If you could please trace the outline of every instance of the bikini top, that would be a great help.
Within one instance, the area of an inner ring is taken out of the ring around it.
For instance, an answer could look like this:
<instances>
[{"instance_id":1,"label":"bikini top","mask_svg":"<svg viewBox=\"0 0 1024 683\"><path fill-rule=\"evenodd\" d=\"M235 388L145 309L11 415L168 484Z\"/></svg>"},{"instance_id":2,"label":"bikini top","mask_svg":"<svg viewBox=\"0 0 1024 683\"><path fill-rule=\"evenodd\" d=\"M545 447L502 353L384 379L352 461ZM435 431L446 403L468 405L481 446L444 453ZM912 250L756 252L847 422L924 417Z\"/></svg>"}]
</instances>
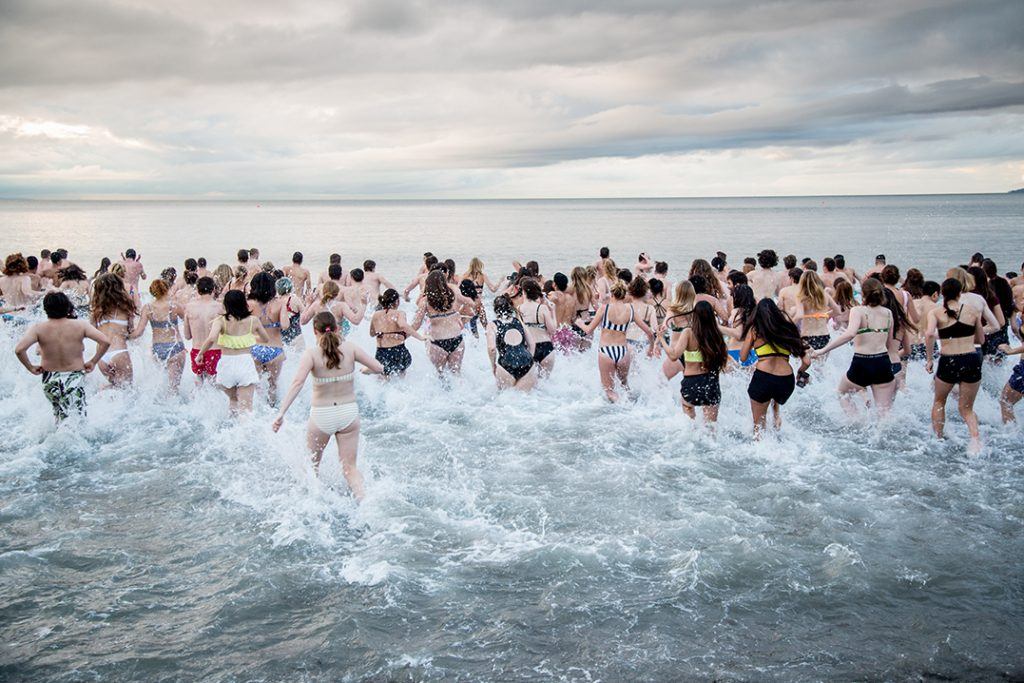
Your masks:
<instances>
[{"instance_id":1,"label":"bikini top","mask_svg":"<svg viewBox=\"0 0 1024 683\"><path fill-rule=\"evenodd\" d=\"M938 337L941 339L955 339L973 337L975 332L975 326L964 323L959 320L963 308L962 304L954 319L954 323L944 328L938 329Z\"/></svg>"},{"instance_id":2,"label":"bikini top","mask_svg":"<svg viewBox=\"0 0 1024 683\"><path fill-rule=\"evenodd\" d=\"M538 303L536 308L535 315L536 322L525 322L524 324L528 327L536 328L540 329L544 329L546 326L542 319L541 312L541 308L542 304Z\"/></svg>"},{"instance_id":3,"label":"bikini top","mask_svg":"<svg viewBox=\"0 0 1024 683\"><path fill-rule=\"evenodd\" d=\"M434 319L440 318L447 317L454 315L457 313L455 310L452 310L447 312L434 314L428 313L426 315L427 318Z\"/></svg>"},{"instance_id":4,"label":"bikini top","mask_svg":"<svg viewBox=\"0 0 1024 683\"><path fill-rule=\"evenodd\" d=\"M253 332L253 321L250 317L250 327L247 333L239 335L233 335L223 332L218 336L217 344L222 348L227 349L246 349L256 345L257 341ZM228 319L222 315L226 323Z\"/></svg>"},{"instance_id":5,"label":"bikini top","mask_svg":"<svg viewBox=\"0 0 1024 683\"><path fill-rule=\"evenodd\" d=\"M683 362L699 363L703 363L704 359L702 352L699 350L684 350L683 355Z\"/></svg>"},{"instance_id":6,"label":"bikini top","mask_svg":"<svg viewBox=\"0 0 1024 683\"><path fill-rule=\"evenodd\" d=\"M886 333L889 331L891 323L888 323L885 328L881 328L863 327L857 330L856 333L858 335L865 333L869 333L873 332L878 333Z\"/></svg>"},{"instance_id":7,"label":"bikini top","mask_svg":"<svg viewBox=\"0 0 1024 683\"><path fill-rule=\"evenodd\" d=\"M276 321L272 322L264 322L264 327L272 329L281 327L280 321ZM266 311L267 305L265 304L261 306L261 323L266 317Z\"/></svg>"},{"instance_id":8,"label":"bikini top","mask_svg":"<svg viewBox=\"0 0 1024 683\"><path fill-rule=\"evenodd\" d=\"M97 328L109 323L123 326L127 327L129 323L128 320L114 319L106 319L99 321L96 325Z\"/></svg>"},{"instance_id":9,"label":"bikini top","mask_svg":"<svg viewBox=\"0 0 1024 683\"><path fill-rule=\"evenodd\" d=\"M805 313L803 318L820 319L826 319L830 317L831 313L828 311L819 311L821 312L809 313Z\"/></svg>"},{"instance_id":10,"label":"bikini top","mask_svg":"<svg viewBox=\"0 0 1024 683\"><path fill-rule=\"evenodd\" d=\"M407 333L401 330L395 330L391 331L376 332L374 336L379 339L386 335L400 335L403 340L408 337ZM390 321L385 315L383 319ZM398 320L390 322L395 322L396 325Z\"/></svg>"},{"instance_id":11,"label":"bikini top","mask_svg":"<svg viewBox=\"0 0 1024 683\"><path fill-rule=\"evenodd\" d=\"M630 318L626 323L620 324L616 324L609 321L608 316L610 306L606 306L602 322L602 328L612 331L625 332L634 318L634 309L632 305L629 306L630 310Z\"/></svg>"},{"instance_id":12,"label":"bikini top","mask_svg":"<svg viewBox=\"0 0 1024 683\"><path fill-rule=\"evenodd\" d=\"M779 348L773 344L769 343L765 343L753 349L759 359L774 356L787 357L791 354L787 351Z\"/></svg>"},{"instance_id":13,"label":"bikini top","mask_svg":"<svg viewBox=\"0 0 1024 683\"><path fill-rule=\"evenodd\" d=\"M178 318L172 314L169 313L167 319L162 321L150 318L149 322L152 328L157 329L165 329L175 327L178 322Z\"/></svg>"},{"instance_id":14,"label":"bikini top","mask_svg":"<svg viewBox=\"0 0 1024 683\"><path fill-rule=\"evenodd\" d=\"M317 385L321 385L339 382L347 382L353 380L354 373L350 373L343 375L331 377L313 377L313 383Z\"/></svg>"}]
</instances>

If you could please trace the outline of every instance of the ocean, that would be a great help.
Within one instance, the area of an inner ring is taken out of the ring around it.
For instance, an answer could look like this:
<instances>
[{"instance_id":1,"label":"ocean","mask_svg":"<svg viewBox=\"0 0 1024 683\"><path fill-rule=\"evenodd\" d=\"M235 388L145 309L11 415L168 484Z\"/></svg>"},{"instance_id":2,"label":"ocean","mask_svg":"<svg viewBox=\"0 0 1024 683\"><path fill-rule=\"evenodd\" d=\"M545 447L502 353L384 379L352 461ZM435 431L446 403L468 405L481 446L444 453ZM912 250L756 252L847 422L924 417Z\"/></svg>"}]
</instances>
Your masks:
<instances>
[{"instance_id":1,"label":"ocean","mask_svg":"<svg viewBox=\"0 0 1024 683\"><path fill-rule=\"evenodd\" d=\"M261 401L251 419L231 420L222 394L193 387L187 370L180 390L168 396L145 338L132 347L136 386L124 391L100 391L102 377L91 374L89 414L56 431L37 378L24 371L11 352L18 330L4 328L0 366L0 675L3 680L288 681L435 680L560 681L1021 679L1024 675L1020 625L1024 619L1024 451L1019 427L1001 426L997 398L1011 367L987 365L977 406L985 448L978 458L965 455L967 434L951 400L946 441L935 441L930 431L931 378L915 364L888 420L847 419L834 395L852 352L840 348L784 408L782 432L754 443L744 374L724 375L721 418L715 434L689 422L680 412L678 381L665 382L658 363L635 362L630 398L614 406L603 400L594 352L557 358L554 373L529 395L495 390L483 340L468 339L463 376L441 383L415 340L412 371L401 385L356 377L362 420L359 461L367 480L367 499L354 505L329 445L318 479L303 448L308 386L277 435L269 427L275 413ZM1019 270L1024 195L973 196L421 202L0 202L0 229L7 251L63 247L91 273L101 257L136 247L151 274L194 256L232 264L238 247L259 247L263 258L282 265L299 249L315 273L336 250L349 268L373 257L384 276L404 286L426 250L464 264L480 255L493 279L506 273L512 260L538 259L546 274L595 261L600 245L630 267L641 250L669 263L672 278L685 274L692 259L726 251L732 265L764 248L818 259L841 251L862 272L880 251L903 269L916 265L934 280L978 250L994 258L1002 271ZM350 339L372 350L365 322ZM292 353L281 376L286 387L298 361Z\"/></svg>"}]
</instances>

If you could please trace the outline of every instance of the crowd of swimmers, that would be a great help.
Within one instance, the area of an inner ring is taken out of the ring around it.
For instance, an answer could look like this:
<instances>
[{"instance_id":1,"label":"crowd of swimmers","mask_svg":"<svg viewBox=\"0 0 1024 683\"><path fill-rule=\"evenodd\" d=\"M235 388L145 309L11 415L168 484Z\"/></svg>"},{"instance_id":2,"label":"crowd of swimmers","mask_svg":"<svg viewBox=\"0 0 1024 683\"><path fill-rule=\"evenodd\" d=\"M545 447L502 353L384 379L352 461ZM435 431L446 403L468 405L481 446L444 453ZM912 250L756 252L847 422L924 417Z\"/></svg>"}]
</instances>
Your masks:
<instances>
[{"instance_id":1,"label":"crowd of swimmers","mask_svg":"<svg viewBox=\"0 0 1024 683\"><path fill-rule=\"evenodd\" d=\"M981 448L975 403L985 363L1002 364L1006 356L1022 353L1020 329L1024 298L1024 275L999 272L994 261L976 252L966 264L950 267L941 282L928 280L916 267L903 272L880 255L862 275L847 265L843 256L798 260L767 249L732 269L725 253L694 261L674 280L667 264L642 253L624 268L603 247L596 262L546 276L537 261L514 262L508 273L492 280L477 257L461 273L454 262L426 253L418 273L400 291L367 259L360 268L343 269L340 254L332 254L323 272L313 276L298 251L283 269L261 260L258 249L239 249L235 264L210 268L205 258L186 259L181 273L171 266L150 279L137 252L128 248L117 261L105 258L91 275L70 260L65 249L7 256L0 282L3 318L11 325L29 325L14 350L25 368L39 376L58 422L86 407L85 375L97 368L113 388L133 382L131 342L151 330L151 356L166 369L169 386L177 391L187 364L198 383L211 382L226 393L232 412L250 411L256 389L265 377L269 404L280 407L273 425L276 432L310 374L314 385L306 438L316 464L331 436L335 437L345 475L357 497L362 495L362 479L355 464L359 419L352 379L357 366L386 380L401 378L413 362L407 344L410 338L425 343L429 360L441 375L459 374L466 349L464 335L483 335L497 387L529 391L549 376L559 355L583 352L596 344L597 367L605 396L613 403L629 390L630 369L636 361L660 363L666 380L680 375L681 409L713 426L721 399L720 373L747 372L754 437L781 423L780 409L834 349L852 343L853 359L837 390L844 409L854 414L869 404L883 417L904 385L908 367L918 362L935 379L931 418L935 435L943 437L947 398L954 393L974 453ZM1016 364L999 398L1003 422L1014 422L1014 407L1024 393L1024 359ZM300 353L299 367L283 400L278 401L280 372L287 353ZM346 339L349 330L365 324L377 344L373 356ZM311 324L316 345L305 349L302 328ZM97 344L93 357L83 357L87 337ZM416 295L412 320L400 307ZM36 364L27 353L35 344L42 359Z\"/></svg>"}]
</instances>

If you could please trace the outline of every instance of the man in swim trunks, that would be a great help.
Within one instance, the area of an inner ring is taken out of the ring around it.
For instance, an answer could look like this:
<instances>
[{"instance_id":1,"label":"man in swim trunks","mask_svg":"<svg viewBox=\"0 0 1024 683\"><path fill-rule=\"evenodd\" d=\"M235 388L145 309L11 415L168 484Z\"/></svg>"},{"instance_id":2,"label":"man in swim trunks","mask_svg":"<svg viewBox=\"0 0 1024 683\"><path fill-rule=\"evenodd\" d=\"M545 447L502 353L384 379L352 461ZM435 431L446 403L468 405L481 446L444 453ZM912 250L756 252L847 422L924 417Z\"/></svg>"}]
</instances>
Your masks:
<instances>
[{"instance_id":1,"label":"man in swim trunks","mask_svg":"<svg viewBox=\"0 0 1024 683\"><path fill-rule=\"evenodd\" d=\"M293 292L302 299L309 293L311 284L309 271L302 266L304 258L303 253L296 251L293 255L291 265L285 267L283 270L286 276L292 280Z\"/></svg>"},{"instance_id":2,"label":"man in swim trunks","mask_svg":"<svg viewBox=\"0 0 1024 683\"><path fill-rule=\"evenodd\" d=\"M197 378L201 382L216 375L218 362L221 356L220 349L211 349L204 355L202 363L197 363L196 359L200 347L195 345L196 340L201 346L210 334L213 320L223 313L222 304L213 298L216 283L211 277L201 277L196 284L197 296L186 305L184 319L184 337L192 341L192 347L190 354L192 369Z\"/></svg>"},{"instance_id":3,"label":"man in swim trunks","mask_svg":"<svg viewBox=\"0 0 1024 683\"><path fill-rule=\"evenodd\" d=\"M147 277L140 257L133 248L128 248L122 255L122 259L120 263L124 268L125 274L123 278L125 284L125 288L133 299L138 300L139 294L139 279L145 280Z\"/></svg>"},{"instance_id":4,"label":"man in swim trunks","mask_svg":"<svg viewBox=\"0 0 1024 683\"><path fill-rule=\"evenodd\" d=\"M30 326L15 348L15 352L20 362L31 372L42 377L44 393L51 403L57 422L65 419L73 412L84 413L86 400L84 384L85 375L92 370L110 345L106 336L86 321L72 318L74 307L67 295L62 292L50 292L43 298L43 307L48 319ZM90 361L83 361L84 341L87 337L96 343L96 350ZM41 358L40 366L33 364L28 356L28 350L34 345L38 345Z\"/></svg>"}]
</instances>

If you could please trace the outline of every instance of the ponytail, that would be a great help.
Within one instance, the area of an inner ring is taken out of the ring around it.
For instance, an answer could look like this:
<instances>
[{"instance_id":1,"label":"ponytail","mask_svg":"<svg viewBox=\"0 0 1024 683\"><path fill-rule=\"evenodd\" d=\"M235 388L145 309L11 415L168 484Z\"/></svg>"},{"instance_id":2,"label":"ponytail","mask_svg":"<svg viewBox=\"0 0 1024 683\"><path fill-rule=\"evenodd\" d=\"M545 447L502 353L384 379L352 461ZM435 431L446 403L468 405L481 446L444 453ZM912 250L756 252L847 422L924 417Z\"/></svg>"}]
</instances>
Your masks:
<instances>
[{"instance_id":1,"label":"ponytail","mask_svg":"<svg viewBox=\"0 0 1024 683\"><path fill-rule=\"evenodd\" d=\"M313 324L314 331L318 334L318 345L325 358L325 364L328 369L339 369L343 356L341 349L341 340L337 333L338 325L334 315L329 312L321 312L314 317Z\"/></svg>"},{"instance_id":2,"label":"ponytail","mask_svg":"<svg viewBox=\"0 0 1024 683\"><path fill-rule=\"evenodd\" d=\"M326 305L340 294L340 287L333 281L328 281L323 285L321 293L321 304Z\"/></svg>"},{"instance_id":3,"label":"ponytail","mask_svg":"<svg viewBox=\"0 0 1024 683\"><path fill-rule=\"evenodd\" d=\"M949 320L955 320L957 316L949 306L949 302L957 300L960 296L963 290L963 286L959 279L951 277L943 281L941 288L941 292L943 299L943 308Z\"/></svg>"}]
</instances>

